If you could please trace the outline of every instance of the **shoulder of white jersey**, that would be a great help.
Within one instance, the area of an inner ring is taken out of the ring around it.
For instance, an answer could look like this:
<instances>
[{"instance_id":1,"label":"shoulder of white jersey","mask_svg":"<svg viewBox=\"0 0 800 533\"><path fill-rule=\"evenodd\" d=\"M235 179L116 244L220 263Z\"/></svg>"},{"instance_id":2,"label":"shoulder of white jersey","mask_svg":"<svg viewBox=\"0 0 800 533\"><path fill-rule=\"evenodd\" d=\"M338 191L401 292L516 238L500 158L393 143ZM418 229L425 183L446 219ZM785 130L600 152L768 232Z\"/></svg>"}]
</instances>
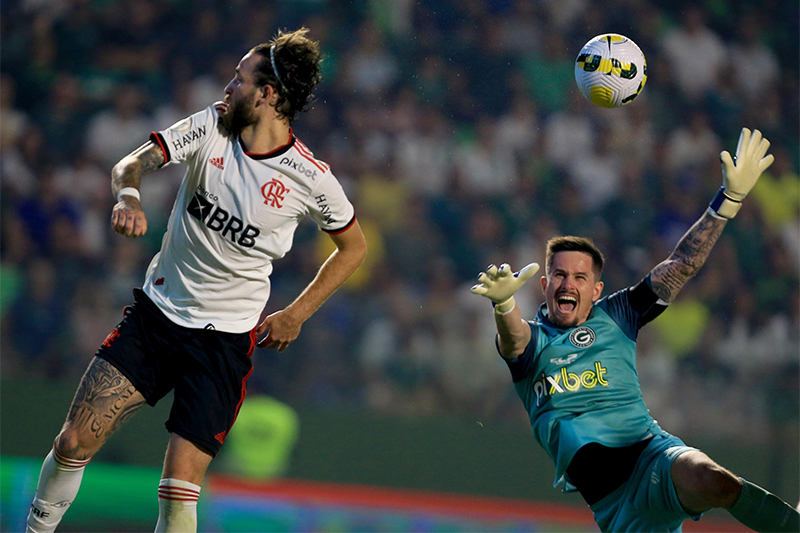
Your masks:
<instances>
[{"instance_id":1,"label":"shoulder of white jersey","mask_svg":"<svg viewBox=\"0 0 800 533\"><path fill-rule=\"evenodd\" d=\"M323 161L315 158L313 153L299 138L295 136L295 140L294 147L299 154L323 173L326 174L330 172L330 166Z\"/></svg>"},{"instance_id":2,"label":"shoulder of white jersey","mask_svg":"<svg viewBox=\"0 0 800 533\"><path fill-rule=\"evenodd\" d=\"M216 104L212 104L207 107L177 122L164 130L150 132L150 140L161 148L164 156L164 164L169 163L174 157L174 150L180 150L195 141L205 137L226 135L219 128Z\"/></svg>"}]
</instances>

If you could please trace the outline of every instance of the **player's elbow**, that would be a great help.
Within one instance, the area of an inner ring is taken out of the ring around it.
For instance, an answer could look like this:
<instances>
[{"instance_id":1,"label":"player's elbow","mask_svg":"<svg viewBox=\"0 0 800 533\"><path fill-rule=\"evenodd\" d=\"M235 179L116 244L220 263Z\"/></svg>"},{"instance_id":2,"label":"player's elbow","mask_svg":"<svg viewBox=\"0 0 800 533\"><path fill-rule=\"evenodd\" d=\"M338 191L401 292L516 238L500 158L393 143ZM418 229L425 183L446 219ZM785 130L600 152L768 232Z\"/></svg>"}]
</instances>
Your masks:
<instances>
[{"instance_id":1,"label":"player's elbow","mask_svg":"<svg viewBox=\"0 0 800 533\"><path fill-rule=\"evenodd\" d=\"M511 360L515 359L523 354L528 343L517 339L506 339L504 340L502 336L498 336L498 350L501 356L502 357L507 360Z\"/></svg>"},{"instance_id":2,"label":"player's elbow","mask_svg":"<svg viewBox=\"0 0 800 533\"><path fill-rule=\"evenodd\" d=\"M356 265L356 267L361 266L366 257L367 251L367 244L363 233L359 233L356 238L353 239L346 248L346 250L351 256L352 260Z\"/></svg>"},{"instance_id":3,"label":"player's elbow","mask_svg":"<svg viewBox=\"0 0 800 533\"><path fill-rule=\"evenodd\" d=\"M703 264L701 261L693 260L690 258L685 258L679 262L678 271L685 281L695 276L699 271Z\"/></svg>"},{"instance_id":4,"label":"player's elbow","mask_svg":"<svg viewBox=\"0 0 800 533\"><path fill-rule=\"evenodd\" d=\"M704 263L689 256L676 256L674 255L667 261L668 271L671 272L673 277L682 280L684 283L697 274Z\"/></svg>"},{"instance_id":5,"label":"player's elbow","mask_svg":"<svg viewBox=\"0 0 800 533\"><path fill-rule=\"evenodd\" d=\"M139 161L135 158L127 156L122 159L112 168L111 174L114 181L120 179L124 176L137 171L140 167Z\"/></svg>"},{"instance_id":6,"label":"player's elbow","mask_svg":"<svg viewBox=\"0 0 800 533\"><path fill-rule=\"evenodd\" d=\"M360 266L364 261L366 257L367 252L367 248L366 241L362 240L362 243L359 249L358 261L359 265Z\"/></svg>"}]
</instances>

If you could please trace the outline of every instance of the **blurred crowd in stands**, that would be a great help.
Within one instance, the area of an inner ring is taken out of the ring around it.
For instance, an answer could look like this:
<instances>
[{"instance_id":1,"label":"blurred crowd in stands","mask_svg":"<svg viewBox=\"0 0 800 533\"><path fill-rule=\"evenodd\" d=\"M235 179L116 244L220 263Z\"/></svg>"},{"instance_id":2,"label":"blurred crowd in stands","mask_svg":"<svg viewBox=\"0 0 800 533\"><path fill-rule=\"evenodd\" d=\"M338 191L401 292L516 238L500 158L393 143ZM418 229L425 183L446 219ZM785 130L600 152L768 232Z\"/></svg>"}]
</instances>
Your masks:
<instances>
[{"instance_id":1,"label":"blurred crowd in stands","mask_svg":"<svg viewBox=\"0 0 800 533\"><path fill-rule=\"evenodd\" d=\"M133 241L110 231L112 165L158 131L220 99L240 56L281 29L307 26L325 51L324 78L311 111L298 118L293 130L335 173L351 197L369 244L368 258L361 270L312 317L287 352L258 351L248 389L294 403L357 406L399 415L453 413L492 419L522 419L526 416L493 344L494 322L487 302L468 293L477 273L491 263L509 262L516 270L533 260L543 264L545 241L558 234L590 235L606 254L605 294L632 285L668 255L679 238L701 214L721 183L718 152L735 149L741 126L762 129L776 159L718 243L707 264L666 313L641 332L638 365L646 401L663 427L680 435L797 443L800 346L800 212L797 2L610 0L601 5L584 0L376 0L370 1L10 0L1 6L0 172L2 188L1 342L3 378L36 374L75 382L144 279L144 269L159 246L184 168L172 165L143 179L141 199L149 220L149 234ZM641 95L627 107L610 110L591 105L576 89L572 63L585 41L607 31L630 36L645 52L650 76ZM269 313L289 303L311 279L332 245L311 222L300 225L293 250L275 265ZM532 318L542 300L537 279L518 298L524 314Z\"/></svg>"}]
</instances>

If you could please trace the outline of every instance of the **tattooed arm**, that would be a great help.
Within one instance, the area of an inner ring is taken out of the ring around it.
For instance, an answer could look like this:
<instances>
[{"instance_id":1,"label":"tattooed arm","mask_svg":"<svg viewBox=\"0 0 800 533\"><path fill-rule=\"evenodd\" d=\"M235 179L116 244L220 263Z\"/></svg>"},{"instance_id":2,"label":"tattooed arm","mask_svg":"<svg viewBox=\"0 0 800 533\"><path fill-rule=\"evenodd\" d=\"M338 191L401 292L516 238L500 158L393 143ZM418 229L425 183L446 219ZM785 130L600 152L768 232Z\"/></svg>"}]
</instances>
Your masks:
<instances>
[{"instance_id":1,"label":"tattooed arm","mask_svg":"<svg viewBox=\"0 0 800 533\"><path fill-rule=\"evenodd\" d=\"M680 240L670 256L651 271L651 281L652 289L658 297L667 302L672 302L686 282L697 273L704 263L726 225L728 220L716 217L707 210L703 215L688 231Z\"/></svg>"},{"instance_id":2,"label":"tattooed arm","mask_svg":"<svg viewBox=\"0 0 800 533\"><path fill-rule=\"evenodd\" d=\"M757 182L760 176L774 161L774 156L766 154L770 144L762 135L760 131L743 128L741 132L735 159L725 150L720 155L722 166L723 186L712 201L707 211L690 229L681 239L670 256L651 271L651 283L653 291L664 301L671 302L686 282L697 273L704 263L720 235L728 219L734 218L741 207L741 202Z\"/></svg>"},{"instance_id":3,"label":"tattooed arm","mask_svg":"<svg viewBox=\"0 0 800 533\"><path fill-rule=\"evenodd\" d=\"M142 176L161 167L165 160L164 154L159 146L150 140L116 164L112 170L112 191L115 198L123 188L139 189ZM139 199L135 196L123 194L112 211L112 228L118 233L134 238L145 234L147 230L147 221Z\"/></svg>"}]
</instances>

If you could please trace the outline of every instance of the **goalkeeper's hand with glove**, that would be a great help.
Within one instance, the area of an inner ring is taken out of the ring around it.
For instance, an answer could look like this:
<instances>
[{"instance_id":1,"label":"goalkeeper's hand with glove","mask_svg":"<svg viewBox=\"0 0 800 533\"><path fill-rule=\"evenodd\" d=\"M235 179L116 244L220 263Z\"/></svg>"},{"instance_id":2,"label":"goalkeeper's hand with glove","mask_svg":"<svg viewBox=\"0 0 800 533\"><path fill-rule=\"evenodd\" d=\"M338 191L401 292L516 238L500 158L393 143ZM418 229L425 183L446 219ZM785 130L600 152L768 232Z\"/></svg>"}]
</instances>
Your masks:
<instances>
[{"instance_id":1,"label":"goalkeeper's hand with glove","mask_svg":"<svg viewBox=\"0 0 800 533\"><path fill-rule=\"evenodd\" d=\"M508 264L503 264L498 268L491 264L485 272L481 273L478 278L480 282L471 288L472 293L486 297L492 301L497 314L504 314L512 310L516 304L513 296L538 270L540 266L536 263L531 263L518 272L514 273Z\"/></svg>"},{"instance_id":2,"label":"goalkeeper's hand with glove","mask_svg":"<svg viewBox=\"0 0 800 533\"><path fill-rule=\"evenodd\" d=\"M760 131L743 128L740 135L735 158L732 159L728 151L721 152L720 157L722 165L723 185L711 203L710 208L713 212L722 217L728 219L735 217L741 207L741 202L753 187L761 175L774 161L774 156L766 154L770 144L768 140L763 138Z\"/></svg>"}]
</instances>

